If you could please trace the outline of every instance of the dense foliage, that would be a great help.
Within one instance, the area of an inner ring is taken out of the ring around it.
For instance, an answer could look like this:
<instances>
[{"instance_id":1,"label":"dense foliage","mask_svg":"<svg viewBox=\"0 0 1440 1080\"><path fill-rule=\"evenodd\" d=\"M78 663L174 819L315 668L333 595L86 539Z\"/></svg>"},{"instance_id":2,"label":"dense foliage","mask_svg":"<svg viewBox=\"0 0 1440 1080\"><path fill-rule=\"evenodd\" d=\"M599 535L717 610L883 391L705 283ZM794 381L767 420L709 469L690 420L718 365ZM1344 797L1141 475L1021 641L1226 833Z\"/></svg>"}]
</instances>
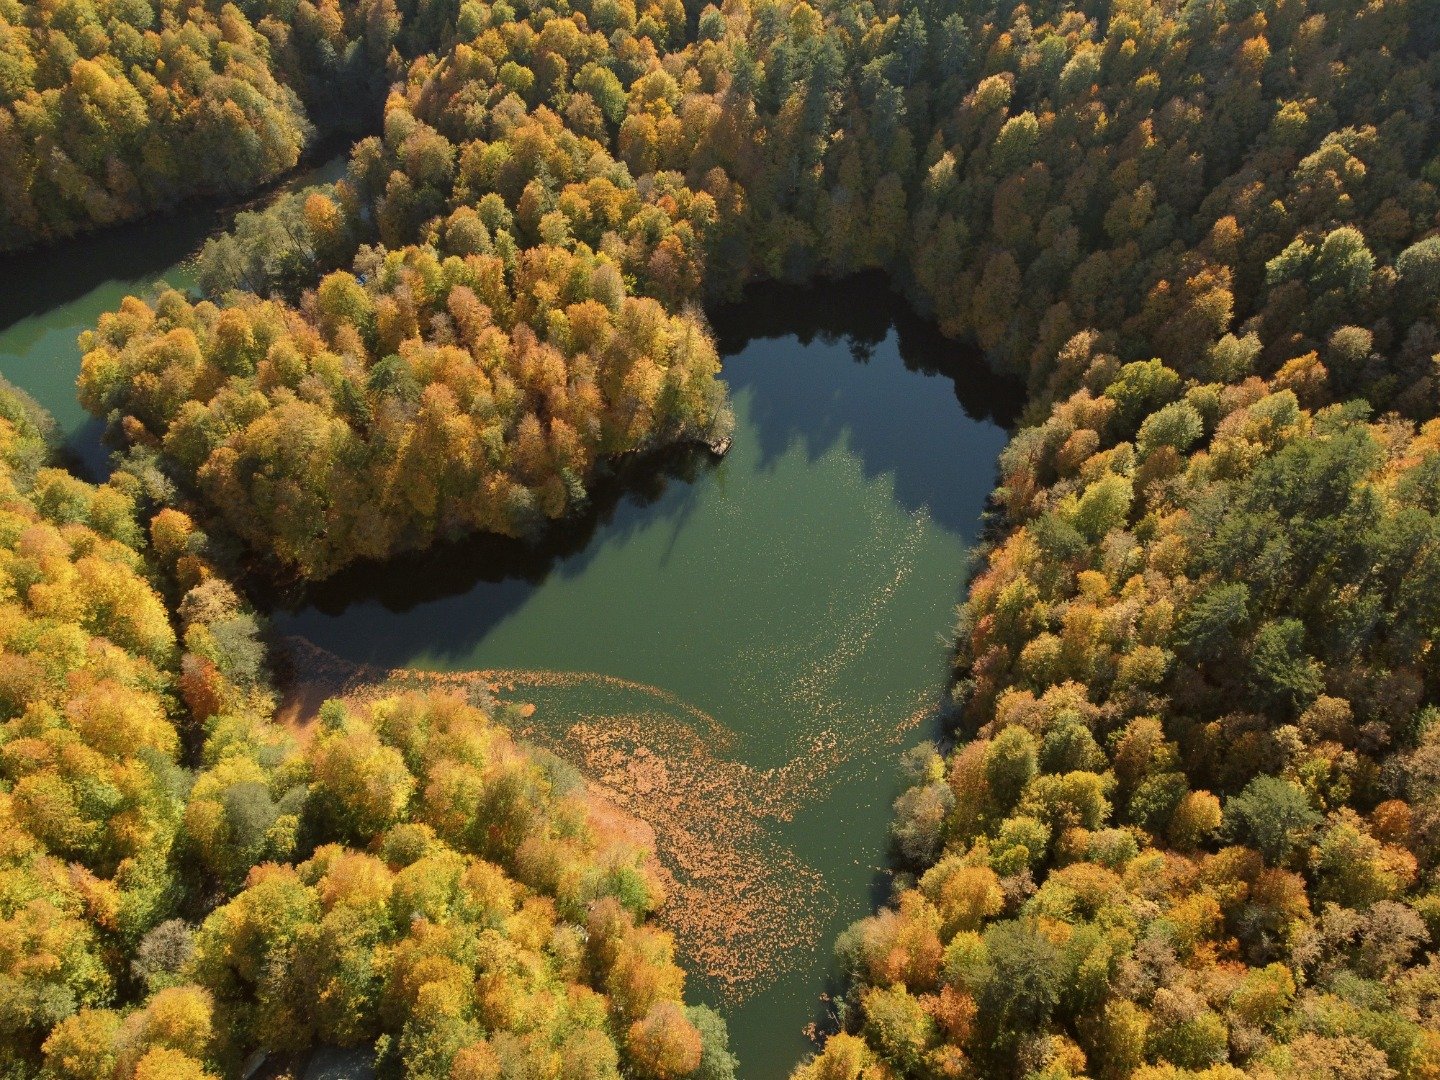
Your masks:
<instances>
[{"instance_id":1,"label":"dense foliage","mask_svg":"<svg viewBox=\"0 0 1440 1080\"><path fill-rule=\"evenodd\" d=\"M0 249L47 241L144 215L194 195L238 196L293 167L317 131L363 130L374 124L387 82L387 64L447 34L447 5L426 0L402 0L408 24L393 1L283 0L5 0L0 5Z\"/></svg>"},{"instance_id":2,"label":"dense foliage","mask_svg":"<svg viewBox=\"0 0 1440 1080\"><path fill-rule=\"evenodd\" d=\"M45 1075L69 1078L199 1076L202 1062L230 1076L257 1046L284 1053L316 1045L374 1047L382 1074L412 1077L612 1077L674 1078L733 1074L722 1021L705 1009L684 1007L669 934L642 923L662 897L646 849L627 841L565 766L521 751L487 715L453 697L408 695L352 711L334 702L322 711L321 730L301 754L277 758L254 733L216 722L182 816L190 852L220 882L238 882L241 889L195 927L174 919L154 925L134 949L130 969L146 995L143 1007L125 1013L85 1002L53 1028L43 1046ZM299 847L309 856L294 864L256 859L292 856Z\"/></svg>"},{"instance_id":3,"label":"dense foliage","mask_svg":"<svg viewBox=\"0 0 1440 1080\"><path fill-rule=\"evenodd\" d=\"M366 284L346 270L327 275L303 312L275 300L242 299L222 310L207 302L193 307L175 292L162 297L154 310L135 299L102 320L85 360L83 401L96 411L123 400L127 435L160 446L185 483L197 487L237 533L307 576L324 576L356 557L377 557L476 528L519 536L582 505L597 458L648 447L658 440L703 436L723 420L717 356L705 330L692 315L670 315L652 298L627 296L615 266L588 253L555 249L527 252L510 276L498 255L438 256L430 248L408 248L364 263ZM429 341L417 335L420 325L436 328Z\"/></svg>"},{"instance_id":4,"label":"dense foliage","mask_svg":"<svg viewBox=\"0 0 1440 1080\"><path fill-rule=\"evenodd\" d=\"M458 9L454 48L417 57L388 99L383 135L358 144L344 183L247 221L200 258L208 301L131 302L88 339L82 395L253 544L312 576L464 527L517 531L574 507L603 456L708 432L720 412L713 357L689 305L755 278L801 278L883 267L951 333L972 335L1033 391L1028 421L1004 455L993 546L966 602L958 635L957 748L914 756L915 784L897 803L896 848L912 872L897 879L893 904L847 933L840 950L853 978L837 1034L801 1077L1416 1078L1440 1074L1440 981L1429 949L1440 942L1440 739L1434 647L1440 466L1435 359L1440 355L1439 12L1430 0L1121 0L1023 4L737 0L687 13L679 3L465 3Z\"/></svg>"},{"instance_id":5,"label":"dense foliage","mask_svg":"<svg viewBox=\"0 0 1440 1080\"><path fill-rule=\"evenodd\" d=\"M159 509L142 530L140 515L166 485L139 454L100 488L46 465L45 417L19 393L0 385L0 1046L0 1074L68 1080L124 1080L235 1075L256 1050L300 1055L316 1044L374 1048L385 1076L574 1078L726 1079L734 1075L723 1023L709 1010L685 1007L670 936L645 922L664 897L647 840L613 810L593 800L567 765L516 745L488 714L451 696L408 694L352 709L331 702L303 748L274 721L255 617L216 570L205 535L179 510Z\"/></svg>"},{"instance_id":6,"label":"dense foliage","mask_svg":"<svg viewBox=\"0 0 1440 1080\"><path fill-rule=\"evenodd\" d=\"M37 410L7 386L0 388L0 488L3 492L3 692L0 773L3 777L3 887L0 891L0 1000L0 1055L10 1064L33 1056L50 1027L79 1007L109 1001L128 979L118 954L173 910L178 900L171 857L181 836L184 789L174 678L180 654L165 604L152 585L128 475L97 489L46 465L45 427ZM221 601L195 613L186 635L185 666L211 665L216 691L243 698L242 687L221 675L219 666L254 643L245 626L227 625L239 612ZM228 651L219 642L236 638Z\"/></svg>"},{"instance_id":7,"label":"dense foliage","mask_svg":"<svg viewBox=\"0 0 1440 1080\"><path fill-rule=\"evenodd\" d=\"M1440 550L1433 477L1440 462L1439 428L1370 421L1356 405L1302 410L1293 392L1253 379L1234 387L1191 386L1154 363L1127 366L1103 395L1081 390L1006 451L1008 531L972 587L963 627L965 743L948 759L916 757L917 783L900 801L897 844L920 873L889 911L854 927L841 952L866 989L856 995L864 1030L882 1055L909 1054L914 1068L962 1050L991 1074L1147 1076L1146 1062L1199 1070L1230 1062L1257 1076L1425 1076L1436 1066L1439 988L1425 948L1440 925L1440 900L1426 871L1437 863L1436 712L1431 706L1434 575ZM1154 377L1148 416L1121 424L1123 386Z\"/></svg>"}]
</instances>

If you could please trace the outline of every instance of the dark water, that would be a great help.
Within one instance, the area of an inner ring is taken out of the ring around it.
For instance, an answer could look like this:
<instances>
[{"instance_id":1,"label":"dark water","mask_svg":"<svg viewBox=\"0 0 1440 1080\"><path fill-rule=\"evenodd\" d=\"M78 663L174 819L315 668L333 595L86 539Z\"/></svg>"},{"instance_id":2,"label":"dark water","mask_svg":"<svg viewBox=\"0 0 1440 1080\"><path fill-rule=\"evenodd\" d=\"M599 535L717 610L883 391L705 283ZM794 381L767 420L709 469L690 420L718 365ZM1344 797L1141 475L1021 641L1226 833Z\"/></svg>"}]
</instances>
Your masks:
<instances>
[{"instance_id":1,"label":"dark water","mask_svg":"<svg viewBox=\"0 0 1440 1080\"><path fill-rule=\"evenodd\" d=\"M480 671L507 696L537 705L528 736L567 755L652 817L661 842L680 861L677 930L707 924L705 936L681 942L695 993L724 1012L747 1079L781 1080L812 1047L803 1030L824 1019L834 936L884 896L887 832L900 752L935 733L934 709L946 682L946 643L999 453L1019 402L1014 388L989 376L978 359L912 317L875 278L811 289L761 288L713 318L738 423L733 449L722 462L696 452L631 464L597 490L591 513L533 545L483 538L349 572L302 595L271 599L276 636L299 636L349 662L440 672ZM106 461L98 430L74 402L78 333L128 293L186 281L183 262L216 226L216 215L196 210L9 263L0 295L0 371L56 414L72 458L97 475Z\"/></svg>"}]
</instances>

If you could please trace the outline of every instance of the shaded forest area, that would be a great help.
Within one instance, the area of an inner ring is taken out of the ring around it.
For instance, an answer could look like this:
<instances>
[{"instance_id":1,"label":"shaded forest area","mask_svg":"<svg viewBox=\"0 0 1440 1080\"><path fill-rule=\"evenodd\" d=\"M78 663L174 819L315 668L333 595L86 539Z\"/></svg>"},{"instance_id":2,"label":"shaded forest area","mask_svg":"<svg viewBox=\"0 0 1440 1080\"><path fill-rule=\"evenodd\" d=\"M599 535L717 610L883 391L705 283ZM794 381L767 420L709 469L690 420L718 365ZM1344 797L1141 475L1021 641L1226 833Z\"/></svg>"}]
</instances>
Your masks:
<instances>
[{"instance_id":1,"label":"shaded forest area","mask_svg":"<svg viewBox=\"0 0 1440 1080\"><path fill-rule=\"evenodd\" d=\"M182 0L4 1L0 13L0 250L40 244L155 213L195 197L235 199L292 169L315 140L365 133L376 126L391 76L404 70L403 57L437 45L453 25L453 6L441 0L369 0L364 4L303 0L243 0L239 3L199 3Z\"/></svg>"}]
</instances>

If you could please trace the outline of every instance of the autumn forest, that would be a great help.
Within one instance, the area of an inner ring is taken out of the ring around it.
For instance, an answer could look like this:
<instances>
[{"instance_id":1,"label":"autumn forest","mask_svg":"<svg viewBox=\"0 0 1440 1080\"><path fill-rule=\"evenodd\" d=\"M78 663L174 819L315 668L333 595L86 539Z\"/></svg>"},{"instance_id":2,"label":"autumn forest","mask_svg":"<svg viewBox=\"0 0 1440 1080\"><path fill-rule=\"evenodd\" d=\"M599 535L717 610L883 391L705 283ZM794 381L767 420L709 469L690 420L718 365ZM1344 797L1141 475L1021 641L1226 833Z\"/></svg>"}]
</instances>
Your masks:
<instances>
[{"instance_id":1,"label":"autumn forest","mask_svg":"<svg viewBox=\"0 0 1440 1080\"><path fill-rule=\"evenodd\" d=\"M886 894L833 944L841 982L800 1080L1436 1080L1440 1061L1440 2L1428 0L388 0L0 0L0 247L15 259L202 200L245 205L193 255L190 286L128 296L81 335L77 399L106 429L112 467L89 480L66 467L50 419L20 386L0 385L0 1078L167 1080L294 1075L318 1047L363 1049L378 1076L480 1080L735 1080L725 1020L693 994L673 933L658 922L669 884L648 830L621 815L569 761L520 737L524 696L408 689L325 702L304 732L276 718L284 689L254 582L313 583L484 532L528 543L577 519L617 466L687 445L723 455L737 424L708 312L762 289L882 273L917 313L1025 390L1025 406L998 461L983 536L952 628L939 738L908 751L893 813ZM341 180L260 200L320 142L340 139L349 157Z\"/></svg>"}]
</instances>

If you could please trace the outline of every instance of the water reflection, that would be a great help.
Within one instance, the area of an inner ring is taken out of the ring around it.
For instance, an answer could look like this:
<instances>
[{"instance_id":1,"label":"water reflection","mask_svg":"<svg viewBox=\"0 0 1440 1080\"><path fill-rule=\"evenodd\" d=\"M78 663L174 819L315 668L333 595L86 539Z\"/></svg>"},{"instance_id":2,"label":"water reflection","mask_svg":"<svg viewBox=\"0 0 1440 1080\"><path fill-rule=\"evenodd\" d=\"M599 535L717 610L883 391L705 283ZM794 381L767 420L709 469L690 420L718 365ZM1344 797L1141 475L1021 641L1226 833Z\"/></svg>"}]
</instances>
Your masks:
<instances>
[{"instance_id":1,"label":"water reflection","mask_svg":"<svg viewBox=\"0 0 1440 1080\"><path fill-rule=\"evenodd\" d=\"M1024 403L1024 387L1015 380L993 372L977 347L945 337L933 322L920 316L890 285L885 275L874 271L808 286L767 283L750 286L740 301L714 309L709 316L721 355L736 355L756 340L791 337L804 346L816 341L844 345L858 364L871 362L878 346L894 332L898 337L898 353L906 369L952 380L956 399L968 417L1010 429L1018 419Z\"/></svg>"},{"instance_id":2,"label":"water reflection","mask_svg":"<svg viewBox=\"0 0 1440 1080\"><path fill-rule=\"evenodd\" d=\"M197 199L150 217L67 240L39 250L7 254L7 287L0 291L0 332L29 317L50 316L106 285L127 292L145 292L161 277L181 269L210 236L227 227L238 213L265 205L280 193L334 182L346 174L348 138L331 138L314 145L294 172L260 189L243 202L220 205ZM6 339L6 349L22 350L38 340L39 327Z\"/></svg>"},{"instance_id":3,"label":"water reflection","mask_svg":"<svg viewBox=\"0 0 1440 1080\"><path fill-rule=\"evenodd\" d=\"M949 380L964 417L1008 429L1017 421L1023 402L1023 387L991 371L979 349L944 337L933 323L919 317L877 272L813 287L766 285L749 289L741 303L714 313L713 323L722 354L733 355L771 341L760 362L725 371L734 393L754 386L753 419L765 467L801 439L814 459L844 439L864 465L866 476L894 475L897 499L912 512L925 506L940 525L962 534L973 525L972 506L993 487L992 458L976 460L968 427L957 426L953 401L919 390L912 380L879 377L865 369L881 352L898 355L906 370ZM813 353L793 349L784 339L846 347L856 364L828 364L816 371ZM771 370L784 363L798 369L790 372Z\"/></svg>"}]
</instances>

